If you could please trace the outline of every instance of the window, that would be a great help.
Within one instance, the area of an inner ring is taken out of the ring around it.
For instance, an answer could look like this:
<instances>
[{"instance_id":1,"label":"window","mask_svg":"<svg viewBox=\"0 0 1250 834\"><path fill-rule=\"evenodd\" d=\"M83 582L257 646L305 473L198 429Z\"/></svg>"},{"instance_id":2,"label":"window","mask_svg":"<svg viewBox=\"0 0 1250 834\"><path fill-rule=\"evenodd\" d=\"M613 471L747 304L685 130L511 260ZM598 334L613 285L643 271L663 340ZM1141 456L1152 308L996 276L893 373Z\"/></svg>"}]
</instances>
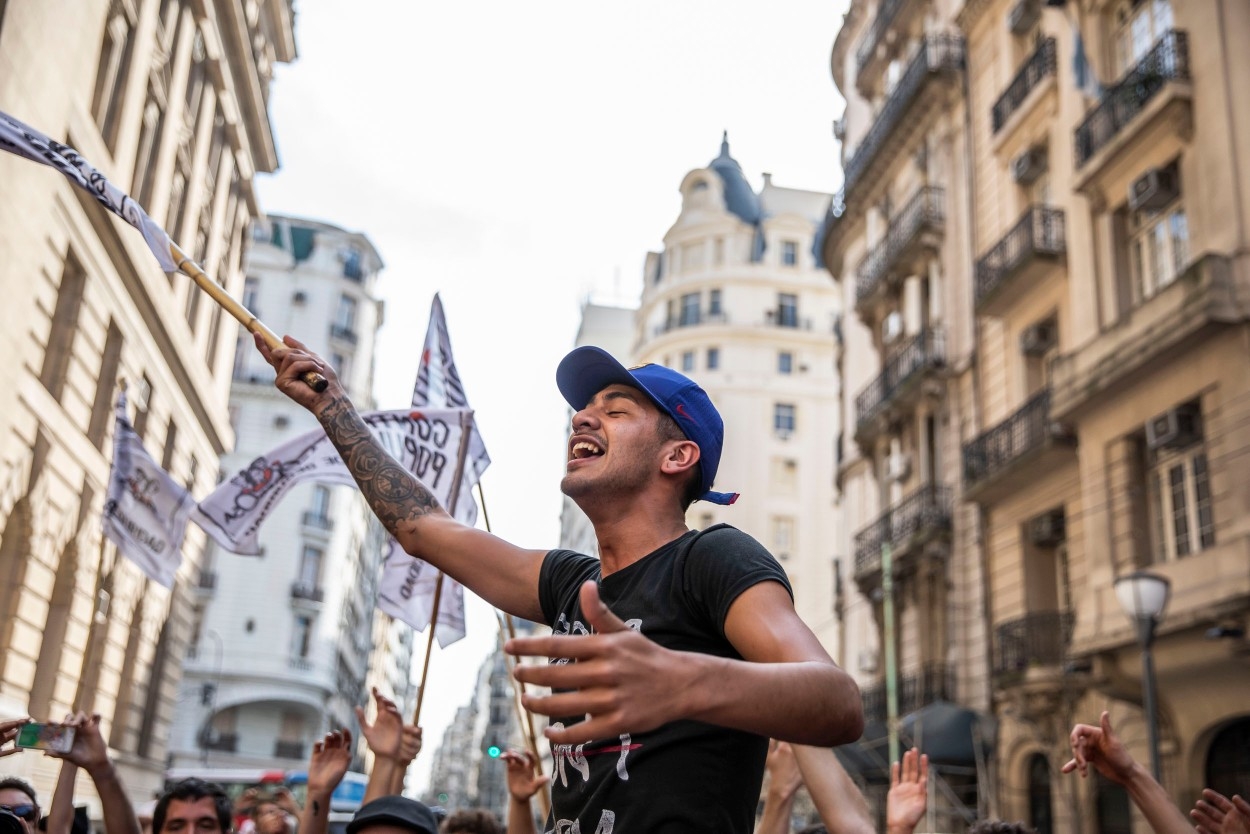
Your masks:
<instances>
[{"instance_id":1,"label":"window","mask_svg":"<svg viewBox=\"0 0 1250 834\"><path fill-rule=\"evenodd\" d=\"M779 374L788 375L793 372L793 353L784 351L778 353L777 369Z\"/></svg>"},{"instance_id":2,"label":"window","mask_svg":"<svg viewBox=\"0 0 1250 834\"><path fill-rule=\"evenodd\" d=\"M774 405L774 432L780 437L787 438L794 432L796 423L796 407L792 404L778 403Z\"/></svg>"},{"instance_id":3,"label":"window","mask_svg":"<svg viewBox=\"0 0 1250 834\"><path fill-rule=\"evenodd\" d=\"M798 246L797 242L787 240L782 242L782 253L781 251L782 263L785 266L796 266L798 263Z\"/></svg>"},{"instance_id":4,"label":"window","mask_svg":"<svg viewBox=\"0 0 1250 834\"><path fill-rule=\"evenodd\" d=\"M783 457L773 457L771 467L772 473L771 482L771 489L774 494L792 494L797 489L798 481L798 462L795 458Z\"/></svg>"},{"instance_id":5,"label":"window","mask_svg":"<svg viewBox=\"0 0 1250 834\"><path fill-rule=\"evenodd\" d=\"M686 351L681 354L681 370L686 373L694 372L695 360L695 355L693 351Z\"/></svg>"},{"instance_id":6,"label":"window","mask_svg":"<svg viewBox=\"0 0 1250 834\"><path fill-rule=\"evenodd\" d=\"M122 333L115 322L110 319L97 378L97 384L87 436L92 445L101 448L113 411L114 392L121 358L123 343Z\"/></svg>"},{"instance_id":7,"label":"window","mask_svg":"<svg viewBox=\"0 0 1250 834\"><path fill-rule=\"evenodd\" d=\"M132 0L113 0L109 10L100 51L93 95L92 114L110 151L115 149L122 94L132 61L135 28L137 23L136 3Z\"/></svg>"},{"instance_id":8,"label":"window","mask_svg":"<svg viewBox=\"0 0 1250 834\"><path fill-rule=\"evenodd\" d=\"M1165 562L1183 558L1216 545L1209 471L1205 445L1199 428L1188 436L1190 442L1147 450L1147 491L1150 538L1153 562Z\"/></svg>"},{"instance_id":9,"label":"window","mask_svg":"<svg viewBox=\"0 0 1250 834\"><path fill-rule=\"evenodd\" d=\"M709 316L716 316L718 317L723 315L722 302L722 290L718 289L711 289L709 292L709 303L708 310Z\"/></svg>"},{"instance_id":10,"label":"window","mask_svg":"<svg viewBox=\"0 0 1250 834\"><path fill-rule=\"evenodd\" d=\"M1031 756L1028 761L1029 811L1030 825L1037 834L1050 834L1053 830L1053 816L1050 769L1045 754L1038 753Z\"/></svg>"},{"instance_id":11,"label":"window","mask_svg":"<svg viewBox=\"0 0 1250 834\"><path fill-rule=\"evenodd\" d=\"M242 296L242 304L259 319L260 315L257 308L258 300L259 281L255 278L250 276L245 278Z\"/></svg>"},{"instance_id":12,"label":"window","mask_svg":"<svg viewBox=\"0 0 1250 834\"><path fill-rule=\"evenodd\" d=\"M148 99L144 107L133 185L139 204L143 206L150 206L156 183L156 169L161 147L166 113L164 93L156 89L150 81L148 91Z\"/></svg>"},{"instance_id":13,"label":"window","mask_svg":"<svg viewBox=\"0 0 1250 834\"><path fill-rule=\"evenodd\" d=\"M681 298L681 307L679 324L684 327L699 323L700 313L701 295L697 293L684 294Z\"/></svg>"},{"instance_id":14,"label":"window","mask_svg":"<svg viewBox=\"0 0 1250 834\"><path fill-rule=\"evenodd\" d=\"M771 521L772 541L772 548L775 556L780 560L788 559L792 552L794 544L795 526L795 521L792 517L784 516L774 516Z\"/></svg>"},{"instance_id":15,"label":"window","mask_svg":"<svg viewBox=\"0 0 1250 834\"><path fill-rule=\"evenodd\" d=\"M147 424L152 411L152 403L154 396L154 392L151 381L148 375L144 374L139 385L132 393L131 401L135 404L136 412L132 427L140 439L145 439Z\"/></svg>"},{"instance_id":16,"label":"window","mask_svg":"<svg viewBox=\"0 0 1250 834\"><path fill-rule=\"evenodd\" d=\"M309 545L305 545L302 552L297 583L303 588L313 590L319 587L319 582L323 551L319 548Z\"/></svg>"},{"instance_id":17,"label":"window","mask_svg":"<svg viewBox=\"0 0 1250 834\"><path fill-rule=\"evenodd\" d=\"M327 519L329 515L331 493L329 487L322 485L315 485L313 493L313 497L310 512L315 518L322 519Z\"/></svg>"},{"instance_id":18,"label":"window","mask_svg":"<svg viewBox=\"0 0 1250 834\"><path fill-rule=\"evenodd\" d=\"M71 251L65 258L40 375L42 383L52 396L59 401L63 393L68 372L85 288L85 270Z\"/></svg>"},{"instance_id":19,"label":"window","mask_svg":"<svg viewBox=\"0 0 1250 834\"><path fill-rule=\"evenodd\" d=\"M719 348L715 347L707 348L706 359L706 364L707 370L717 370L720 364L719 359Z\"/></svg>"},{"instance_id":20,"label":"window","mask_svg":"<svg viewBox=\"0 0 1250 834\"><path fill-rule=\"evenodd\" d=\"M292 650L293 655L301 659L306 659L310 651L313 626L312 617L305 615L295 617L295 625L293 637Z\"/></svg>"},{"instance_id":21,"label":"window","mask_svg":"<svg viewBox=\"0 0 1250 834\"><path fill-rule=\"evenodd\" d=\"M173 457L176 451L177 435L177 426L171 416L167 424L167 428L163 450L161 467L168 473L172 469Z\"/></svg>"},{"instance_id":22,"label":"window","mask_svg":"<svg viewBox=\"0 0 1250 834\"><path fill-rule=\"evenodd\" d=\"M344 354L340 352L331 352L330 357L330 361L331 367L335 369L337 375L345 384L349 377L349 364L348 357Z\"/></svg>"},{"instance_id":23,"label":"window","mask_svg":"<svg viewBox=\"0 0 1250 834\"><path fill-rule=\"evenodd\" d=\"M778 293L777 325L783 327L798 327L798 299L796 294Z\"/></svg>"},{"instance_id":24,"label":"window","mask_svg":"<svg viewBox=\"0 0 1250 834\"><path fill-rule=\"evenodd\" d=\"M1139 211L1130 213L1128 227L1133 303L1140 303L1150 298L1172 283L1188 262L1189 248L1187 217L1182 201L1179 197L1173 204L1160 211Z\"/></svg>"},{"instance_id":25,"label":"window","mask_svg":"<svg viewBox=\"0 0 1250 834\"><path fill-rule=\"evenodd\" d=\"M1114 43L1117 77L1124 75L1138 63L1160 38L1173 27L1173 16L1170 0L1125 0L1117 10Z\"/></svg>"}]
</instances>

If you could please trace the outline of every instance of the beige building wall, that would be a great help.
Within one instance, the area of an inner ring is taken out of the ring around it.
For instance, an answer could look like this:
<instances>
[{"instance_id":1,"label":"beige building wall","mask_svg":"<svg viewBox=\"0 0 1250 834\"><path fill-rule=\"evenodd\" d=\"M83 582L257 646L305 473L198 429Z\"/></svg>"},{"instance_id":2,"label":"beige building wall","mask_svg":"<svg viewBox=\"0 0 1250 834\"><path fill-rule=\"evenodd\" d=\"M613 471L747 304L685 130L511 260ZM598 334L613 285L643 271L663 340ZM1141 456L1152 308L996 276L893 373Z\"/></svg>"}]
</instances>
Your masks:
<instances>
[{"instance_id":1,"label":"beige building wall","mask_svg":"<svg viewBox=\"0 0 1250 834\"><path fill-rule=\"evenodd\" d=\"M197 528L189 528L174 593L150 582L101 538L99 522L111 459L112 409L119 381L127 381L133 422L155 458L199 496L215 484L216 458L234 442L226 408L234 330L183 276L163 276L139 234L53 170L7 154L0 154L0 280L7 302L0 306L0 343L7 358L0 379L11 400L0 422L0 713L49 720L80 706L103 714L103 729L132 797L141 801L160 788L181 656L188 632L187 601L205 539ZM273 171L277 163L265 102L273 62L294 58L291 8L288 0L219 3L209 17L200 5L173 0L9 1L0 5L0 109L71 145L143 205L209 273L237 295L246 224L260 213L251 189L254 171ZM54 760L25 754L6 760L6 771L29 779L48 798L58 769Z\"/></svg>"},{"instance_id":2,"label":"beige building wall","mask_svg":"<svg viewBox=\"0 0 1250 834\"><path fill-rule=\"evenodd\" d=\"M1227 0L1085 0L1053 6L1036 0L917 2L854 3L832 54L835 79L847 98L844 210L829 222L827 259L844 284L881 233L880 203L922 160L930 174L949 142L957 185L946 193L946 237L928 245L950 282L940 295L950 333L943 403L952 416L942 477L954 490L949 557L984 587L954 602L964 579L949 575L949 616L986 624L950 634L962 702L993 713L999 730L979 801L982 812L1025 821L1043 832L1147 830L1122 792L1103 782L1061 777L1070 726L1106 710L1135 757L1148 763L1140 646L1113 590L1116 578L1146 568L1171 580L1172 595L1155 646L1163 783L1184 808L1204 785L1234 791L1248 778L1245 641L1250 597L1250 552L1247 548L1246 389L1247 209L1250 117L1237 98L1249 71L1250 6ZM963 80L941 114L900 119L886 132L891 99L862 77L892 60L938 30L964 38ZM913 320L905 277L896 296L886 279L881 306L858 304L866 332L848 336L844 358L849 390L868 333L882 358L877 309L901 309L906 327ZM861 459L847 453L841 474L846 512L871 512L862 482L879 470L883 441L859 433ZM925 650L908 631L915 619L902 612L899 654L904 664ZM856 159L877 138L884 162ZM890 163L891 142L903 148Z\"/></svg>"}]
</instances>

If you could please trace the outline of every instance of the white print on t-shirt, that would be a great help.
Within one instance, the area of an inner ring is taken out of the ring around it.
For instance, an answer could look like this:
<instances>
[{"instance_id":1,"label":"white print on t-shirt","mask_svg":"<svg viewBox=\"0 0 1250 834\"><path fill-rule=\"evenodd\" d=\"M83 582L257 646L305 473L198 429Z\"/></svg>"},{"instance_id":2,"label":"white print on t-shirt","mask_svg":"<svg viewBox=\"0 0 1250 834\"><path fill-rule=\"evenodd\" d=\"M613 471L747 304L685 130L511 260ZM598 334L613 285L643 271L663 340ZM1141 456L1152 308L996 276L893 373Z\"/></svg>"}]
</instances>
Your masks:
<instances>
[{"instance_id":1,"label":"white print on t-shirt","mask_svg":"<svg viewBox=\"0 0 1250 834\"><path fill-rule=\"evenodd\" d=\"M568 783L566 771L566 763L578 771L581 775L584 783L589 779L590 769L584 754L584 744L573 745L569 744L557 744L552 747L554 767L562 786L567 787ZM564 725L558 721L550 725L553 729L560 730L564 729Z\"/></svg>"},{"instance_id":2,"label":"white print on t-shirt","mask_svg":"<svg viewBox=\"0 0 1250 834\"><path fill-rule=\"evenodd\" d=\"M567 820L563 819L558 821L552 830L545 832L545 834L581 834L580 824L579 820ZM614 812L607 810L603 810L594 834L613 834L615 818Z\"/></svg>"}]
</instances>

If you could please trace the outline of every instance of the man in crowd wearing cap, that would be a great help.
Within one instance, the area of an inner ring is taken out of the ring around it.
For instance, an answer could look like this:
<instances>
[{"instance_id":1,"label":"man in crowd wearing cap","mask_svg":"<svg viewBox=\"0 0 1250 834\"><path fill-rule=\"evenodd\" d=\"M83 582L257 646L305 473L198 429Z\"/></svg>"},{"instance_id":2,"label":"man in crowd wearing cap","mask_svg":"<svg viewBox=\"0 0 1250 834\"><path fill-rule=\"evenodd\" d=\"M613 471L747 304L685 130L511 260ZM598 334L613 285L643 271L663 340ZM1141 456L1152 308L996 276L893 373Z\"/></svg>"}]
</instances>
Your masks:
<instances>
[{"instance_id":1,"label":"man in crowd wearing cap","mask_svg":"<svg viewBox=\"0 0 1250 834\"><path fill-rule=\"evenodd\" d=\"M795 611L786 574L760 543L724 524L699 532L686 529L685 513L693 499L729 504L737 496L712 491L723 440L722 420L705 392L687 377L654 364L628 370L601 349L578 348L557 369L557 386L575 411L562 488L590 518L597 534L599 559L566 551L527 550L455 521L374 439L324 362L288 336L284 349L258 347L278 372L276 386L318 417L379 518L407 552L436 566L505 612L553 626L553 636L511 639L505 648L514 655L552 658L549 665L518 665L517 679L552 689L551 696L525 695L525 707L553 719L546 733L553 747L553 810L548 830L609 834L613 831L751 832L769 737L817 746L855 741L862 732L862 705L854 681L836 666ZM319 394L300 380L307 371L324 374L330 384Z\"/></svg>"},{"instance_id":2,"label":"man in crowd wearing cap","mask_svg":"<svg viewBox=\"0 0 1250 834\"><path fill-rule=\"evenodd\" d=\"M423 803L398 795L389 795L371 801L360 808L346 827L346 834L439 834L438 824L431 810Z\"/></svg>"}]
</instances>

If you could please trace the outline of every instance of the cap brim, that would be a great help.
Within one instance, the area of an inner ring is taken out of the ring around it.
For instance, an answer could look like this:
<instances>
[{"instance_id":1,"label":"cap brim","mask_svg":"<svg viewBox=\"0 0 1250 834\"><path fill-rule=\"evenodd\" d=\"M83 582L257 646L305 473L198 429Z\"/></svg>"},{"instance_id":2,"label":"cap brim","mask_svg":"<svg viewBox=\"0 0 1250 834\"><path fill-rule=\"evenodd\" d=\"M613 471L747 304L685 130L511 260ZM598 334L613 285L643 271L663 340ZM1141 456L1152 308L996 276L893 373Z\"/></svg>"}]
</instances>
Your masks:
<instances>
[{"instance_id":1,"label":"cap brim","mask_svg":"<svg viewBox=\"0 0 1250 834\"><path fill-rule=\"evenodd\" d=\"M574 349L559 364L556 374L557 386L568 404L575 410L582 410L602 389L615 384L625 385L644 390L650 398L650 392L645 389L622 364L601 348L590 346Z\"/></svg>"}]
</instances>

